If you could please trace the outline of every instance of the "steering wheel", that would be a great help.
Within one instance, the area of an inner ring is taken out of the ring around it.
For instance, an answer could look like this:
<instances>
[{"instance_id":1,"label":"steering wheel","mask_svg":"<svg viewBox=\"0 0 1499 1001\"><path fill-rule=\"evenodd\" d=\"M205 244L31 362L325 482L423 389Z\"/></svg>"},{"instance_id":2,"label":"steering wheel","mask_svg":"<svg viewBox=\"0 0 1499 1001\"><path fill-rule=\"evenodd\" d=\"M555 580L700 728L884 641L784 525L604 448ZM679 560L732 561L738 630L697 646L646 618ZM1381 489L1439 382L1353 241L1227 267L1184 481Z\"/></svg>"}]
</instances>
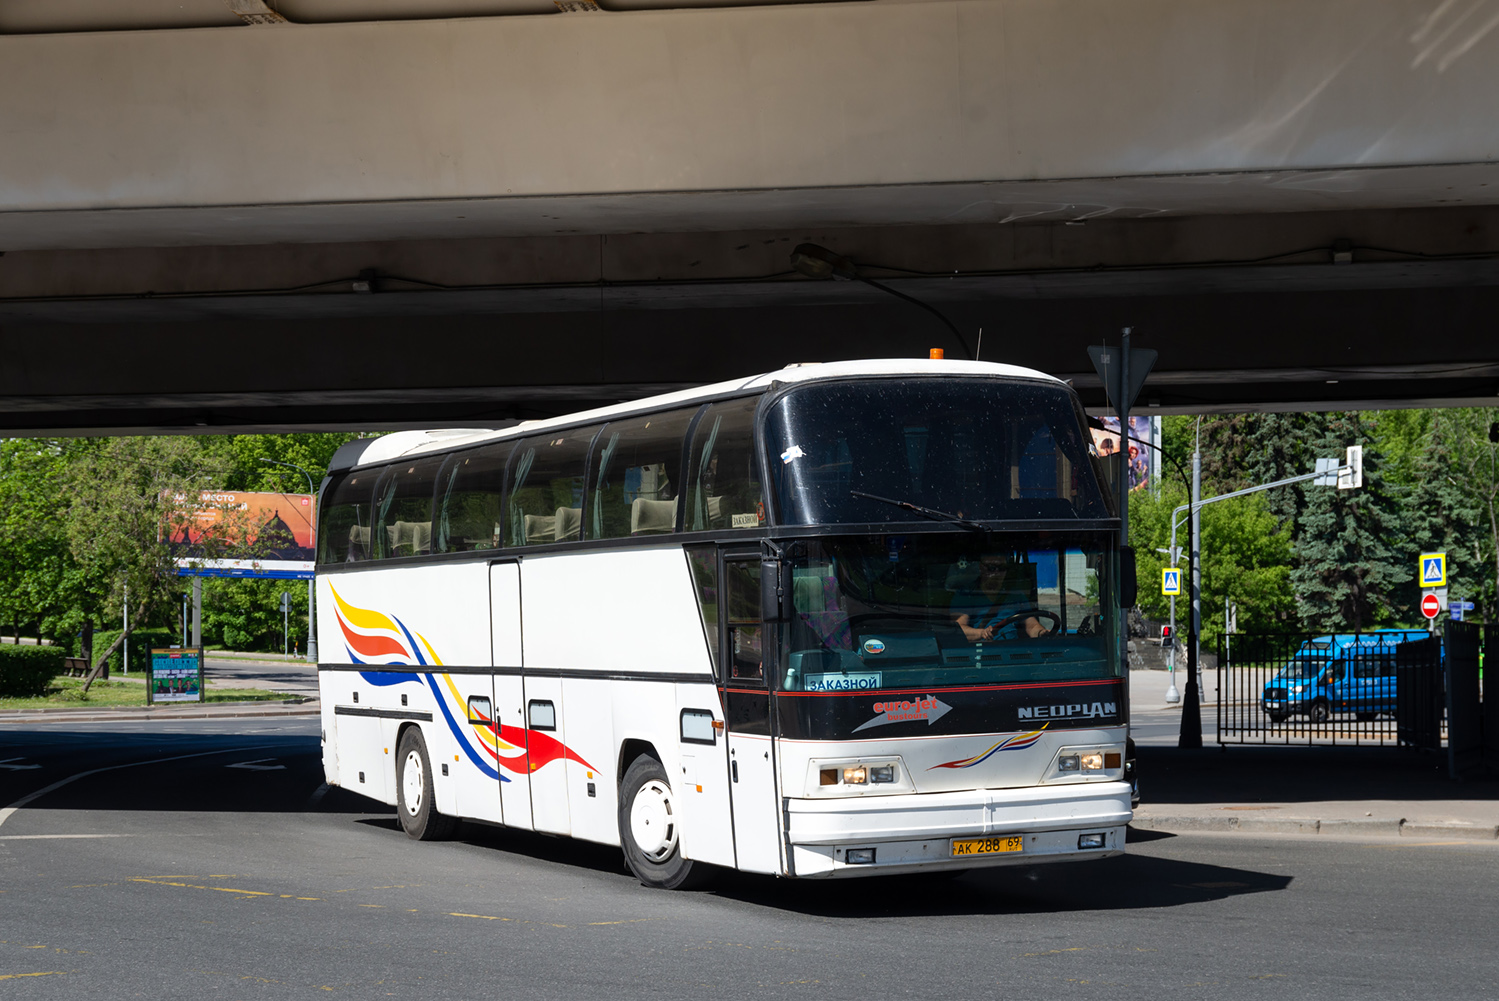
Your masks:
<instances>
[{"instance_id":1,"label":"steering wheel","mask_svg":"<svg viewBox=\"0 0 1499 1001\"><path fill-rule=\"evenodd\" d=\"M1011 614L999 622L990 624L996 634L1012 624L1030 618L1038 617L1051 620L1051 627L1041 635L1046 636L1056 635L1060 630L1062 625L1060 617L1056 614L1049 611L1037 608L1030 608Z\"/></svg>"}]
</instances>

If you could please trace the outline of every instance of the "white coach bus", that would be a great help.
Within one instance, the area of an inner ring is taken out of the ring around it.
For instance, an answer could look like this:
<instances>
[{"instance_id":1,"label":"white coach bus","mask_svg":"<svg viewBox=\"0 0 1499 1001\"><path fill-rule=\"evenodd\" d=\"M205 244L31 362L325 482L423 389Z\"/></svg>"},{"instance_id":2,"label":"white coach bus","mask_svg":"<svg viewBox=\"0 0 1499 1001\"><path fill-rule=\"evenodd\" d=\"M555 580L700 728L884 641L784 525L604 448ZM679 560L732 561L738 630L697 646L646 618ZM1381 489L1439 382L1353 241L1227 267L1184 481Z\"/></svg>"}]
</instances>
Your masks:
<instances>
[{"instance_id":1,"label":"white coach bus","mask_svg":"<svg viewBox=\"0 0 1499 1001\"><path fill-rule=\"evenodd\" d=\"M1124 774L1127 723L1119 639L1121 597L1133 598L1133 562L1117 546L1119 525L1075 392L1051 376L1006 365L934 360L814 364L499 431L404 432L348 444L322 485L317 576L324 764L327 781L392 805L413 839L443 838L460 818L620 845L629 866L647 886L690 886L714 865L789 877L848 876L1108 857L1123 852L1132 796Z\"/></svg>"}]
</instances>

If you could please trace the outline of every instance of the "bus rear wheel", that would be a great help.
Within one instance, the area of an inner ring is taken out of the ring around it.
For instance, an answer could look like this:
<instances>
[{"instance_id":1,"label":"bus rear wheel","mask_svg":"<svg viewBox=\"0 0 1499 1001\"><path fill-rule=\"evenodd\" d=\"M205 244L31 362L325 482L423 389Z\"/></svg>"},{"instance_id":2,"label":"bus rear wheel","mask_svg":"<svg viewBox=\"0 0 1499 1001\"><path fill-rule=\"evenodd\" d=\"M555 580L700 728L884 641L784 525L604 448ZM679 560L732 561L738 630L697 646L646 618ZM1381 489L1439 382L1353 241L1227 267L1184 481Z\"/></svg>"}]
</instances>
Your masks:
<instances>
[{"instance_id":1,"label":"bus rear wheel","mask_svg":"<svg viewBox=\"0 0 1499 1001\"><path fill-rule=\"evenodd\" d=\"M439 813L436 809L430 759L420 730L413 726L403 734L398 744L397 767L397 812L402 827L409 837L418 840L440 840L450 837L457 825L456 819Z\"/></svg>"},{"instance_id":2,"label":"bus rear wheel","mask_svg":"<svg viewBox=\"0 0 1499 1001\"><path fill-rule=\"evenodd\" d=\"M644 886L665 889L689 889L702 884L707 875L707 867L684 858L681 853L680 836L680 816L666 772L660 762L643 754L631 763L621 782L618 820L621 844L627 866Z\"/></svg>"}]
</instances>

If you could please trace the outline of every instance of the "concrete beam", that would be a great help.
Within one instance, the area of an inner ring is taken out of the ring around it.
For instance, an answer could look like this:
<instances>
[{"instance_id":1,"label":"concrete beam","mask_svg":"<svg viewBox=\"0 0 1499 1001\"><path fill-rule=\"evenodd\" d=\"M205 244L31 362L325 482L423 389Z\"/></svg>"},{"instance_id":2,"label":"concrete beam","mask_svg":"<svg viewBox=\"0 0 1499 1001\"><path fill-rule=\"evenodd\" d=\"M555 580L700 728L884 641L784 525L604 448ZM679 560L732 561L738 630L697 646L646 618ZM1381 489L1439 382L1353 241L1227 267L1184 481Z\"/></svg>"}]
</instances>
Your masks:
<instances>
[{"instance_id":1,"label":"concrete beam","mask_svg":"<svg viewBox=\"0 0 1499 1001\"><path fill-rule=\"evenodd\" d=\"M0 249L355 240L1010 221L1041 215L1119 216L1490 202L1499 188L1499 126L1490 104L1499 87L1499 33L1463 19L1461 6L1396 0L1114 0L934 0L410 22L0 37L0 216Z\"/></svg>"}]
</instances>

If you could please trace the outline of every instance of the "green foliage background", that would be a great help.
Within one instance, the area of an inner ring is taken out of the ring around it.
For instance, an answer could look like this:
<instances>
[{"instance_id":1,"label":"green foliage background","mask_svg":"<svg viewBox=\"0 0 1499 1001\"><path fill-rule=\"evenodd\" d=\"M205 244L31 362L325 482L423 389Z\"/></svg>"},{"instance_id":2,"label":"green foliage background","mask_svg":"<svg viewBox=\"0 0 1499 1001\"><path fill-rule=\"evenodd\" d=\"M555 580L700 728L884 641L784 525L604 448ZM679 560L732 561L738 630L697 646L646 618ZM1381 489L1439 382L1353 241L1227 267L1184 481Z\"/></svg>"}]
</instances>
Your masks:
<instances>
[{"instance_id":1,"label":"green foliage background","mask_svg":"<svg viewBox=\"0 0 1499 1001\"><path fill-rule=\"evenodd\" d=\"M189 579L176 577L174 562L159 538L161 521L178 515L162 504L163 492L211 489L307 492L308 478L296 470L261 461L274 459L307 469L316 489L337 447L359 435L342 433L180 437L0 440L0 632L55 640L77 654L85 621L95 624L94 652L100 655L118 636L128 583L133 627L159 631L154 640L179 641L181 598L191 587ZM204 579L204 643L246 650L281 651L283 627L278 597L283 590L292 593L289 639L305 649L307 633L307 587L304 581ZM149 643L132 641L132 664ZM110 658L119 667L118 650Z\"/></svg>"},{"instance_id":2,"label":"green foliage background","mask_svg":"<svg viewBox=\"0 0 1499 1001\"><path fill-rule=\"evenodd\" d=\"M1241 631L1336 630L1421 625L1415 569L1420 551L1448 552L1451 596L1475 601L1478 620L1499 621L1495 582L1499 572L1499 446L1488 440L1499 407L1352 413L1254 414L1164 418L1163 475L1157 487L1133 494L1131 524L1141 575L1141 610L1163 620L1168 610L1158 584L1171 534L1172 511L1188 501L1190 454L1201 441L1204 498L1310 471L1318 457L1341 457L1348 444L1364 445L1365 486L1352 492L1301 484L1207 506L1202 512L1202 599L1204 644L1211 649L1222 631L1224 599L1238 603ZM116 639L127 583L134 626L156 631L150 643L179 636L181 598L190 582L177 576L158 534L162 519L180 515L162 507L163 491L202 489L307 491L307 478L295 469L266 462L268 458L307 469L317 487L334 452L354 434L281 434L189 437L0 440L0 632L55 639L74 651L84 622L94 623L96 655ZM292 593L289 641L305 650L307 598L305 582L208 579L204 581L204 642L242 650L281 651L284 635L278 595ZM1178 601L1178 632L1186 633L1187 602ZM1176 541L1185 551L1189 539L1183 522ZM149 642L132 642L132 661Z\"/></svg>"}]
</instances>

